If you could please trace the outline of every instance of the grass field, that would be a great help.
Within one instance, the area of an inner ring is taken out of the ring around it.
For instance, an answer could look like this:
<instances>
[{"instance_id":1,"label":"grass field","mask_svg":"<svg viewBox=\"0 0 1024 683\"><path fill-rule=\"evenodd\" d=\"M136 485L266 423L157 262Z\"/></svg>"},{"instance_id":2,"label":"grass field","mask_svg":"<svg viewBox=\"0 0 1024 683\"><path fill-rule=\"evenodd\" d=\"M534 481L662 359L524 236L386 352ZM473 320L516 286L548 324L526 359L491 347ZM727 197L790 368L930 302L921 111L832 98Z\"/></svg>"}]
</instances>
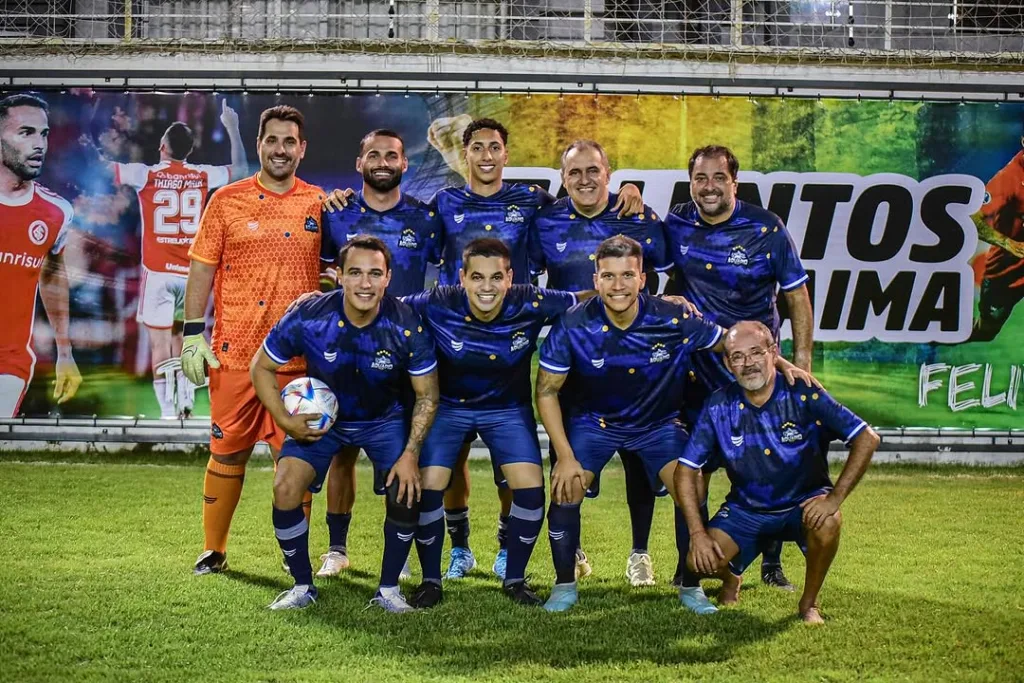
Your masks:
<instances>
[{"instance_id":1,"label":"grass field","mask_svg":"<svg viewBox=\"0 0 1024 683\"><path fill-rule=\"evenodd\" d=\"M581 584L581 606L565 616L510 606L486 571L447 587L446 602L434 611L404 617L363 610L375 586L381 543L382 502L368 494L370 469L360 467L360 492L350 537L354 566L343 579L321 582L320 604L300 614L271 613L264 608L287 585L270 525L269 492L272 474L264 463L252 465L229 547L233 572L197 579L188 571L200 548L202 457L176 456L155 461L92 455L92 461L55 465L44 455L9 454L0 457L0 494L6 505L0 520L0 552L5 559L0 594L0 679L7 681L75 680L98 681L675 681L848 681L852 680L1005 681L1024 677L1024 578L1019 516L1024 503L1024 471L876 467L845 506L844 541L823 595L824 628L807 627L794 619L796 596L750 584L739 605L707 618L681 610L668 583L675 562L668 502L659 503L652 543L658 587L630 590L623 575L629 540L621 470L614 464L604 478L602 498L584 505L584 540L596 572ZM485 464L474 468L473 543L483 568L493 561L496 502ZM534 583L545 593L553 578L547 544L541 541L530 565ZM317 555L326 544L322 498L314 502L312 550ZM783 558L791 578L802 585L803 559L788 545ZM722 499L724 478L714 480L713 501Z\"/></svg>"}]
</instances>

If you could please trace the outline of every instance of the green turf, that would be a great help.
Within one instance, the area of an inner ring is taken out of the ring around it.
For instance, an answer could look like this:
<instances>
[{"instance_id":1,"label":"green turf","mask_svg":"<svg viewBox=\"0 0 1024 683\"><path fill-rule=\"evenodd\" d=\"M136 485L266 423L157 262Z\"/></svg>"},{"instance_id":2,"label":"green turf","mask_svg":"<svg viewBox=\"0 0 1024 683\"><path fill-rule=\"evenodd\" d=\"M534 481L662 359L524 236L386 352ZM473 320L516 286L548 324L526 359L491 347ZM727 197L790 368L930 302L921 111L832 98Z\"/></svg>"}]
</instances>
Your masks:
<instances>
[{"instance_id":1,"label":"green turf","mask_svg":"<svg viewBox=\"0 0 1024 683\"><path fill-rule=\"evenodd\" d=\"M1024 470L875 468L843 509L846 519L842 549L823 594L824 628L807 627L793 620L797 597L750 583L738 607L704 618L682 611L666 583L675 564L668 502L659 502L652 546L659 583L654 589L630 590L623 575L629 537L620 468L615 464L605 475L602 498L584 505L584 544L594 561L595 574L581 584L581 605L569 615L554 615L509 605L483 569L461 584L448 584L445 604L430 613L398 616L363 610L373 591L380 558L382 505L369 491L369 469L361 466L358 498L350 542L354 567L343 579L322 582L320 604L303 613L269 613L264 606L288 585L271 530L269 502L270 470L254 462L236 518L230 551L233 571L223 576L195 578L188 571L200 547L202 469L194 456L173 456L174 466L155 466L137 458L78 464L16 463L25 456L9 454L0 459L0 494L6 505L0 520L0 553L5 558L0 593L0 668L2 680L167 681L671 681L1012 680L1024 671L1024 585L1019 516L1024 498ZM474 467L473 542L484 569L493 561L496 502L486 466ZM542 540L529 570L544 593L552 580L548 547ZM311 551L318 555L326 543L322 498L316 499ZM803 561L790 545L783 556L791 578L801 584ZM720 499L724 479L714 481L713 499Z\"/></svg>"}]
</instances>

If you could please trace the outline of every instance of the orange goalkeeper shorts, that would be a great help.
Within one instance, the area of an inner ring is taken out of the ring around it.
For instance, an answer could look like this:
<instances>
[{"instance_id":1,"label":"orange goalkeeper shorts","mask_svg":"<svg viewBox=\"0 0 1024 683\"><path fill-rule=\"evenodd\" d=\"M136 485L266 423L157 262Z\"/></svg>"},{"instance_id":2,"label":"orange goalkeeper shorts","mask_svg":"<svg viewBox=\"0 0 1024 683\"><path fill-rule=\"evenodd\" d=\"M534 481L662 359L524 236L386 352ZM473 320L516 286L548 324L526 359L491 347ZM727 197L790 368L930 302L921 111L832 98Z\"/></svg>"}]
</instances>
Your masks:
<instances>
[{"instance_id":1,"label":"orange goalkeeper shorts","mask_svg":"<svg viewBox=\"0 0 1024 683\"><path fill-rule=\"evenodd\" d=\"M287 435L274 421L270 414L258 399L248 371L215 369L210 368L209 393L211 408L211 431L210 450L215 455L228 455L252 448L258 441L264 441L279 451ZM296 378L304 376L304 372L277 373L278 384L280 388Z\"/></svg>"}]
</instances>

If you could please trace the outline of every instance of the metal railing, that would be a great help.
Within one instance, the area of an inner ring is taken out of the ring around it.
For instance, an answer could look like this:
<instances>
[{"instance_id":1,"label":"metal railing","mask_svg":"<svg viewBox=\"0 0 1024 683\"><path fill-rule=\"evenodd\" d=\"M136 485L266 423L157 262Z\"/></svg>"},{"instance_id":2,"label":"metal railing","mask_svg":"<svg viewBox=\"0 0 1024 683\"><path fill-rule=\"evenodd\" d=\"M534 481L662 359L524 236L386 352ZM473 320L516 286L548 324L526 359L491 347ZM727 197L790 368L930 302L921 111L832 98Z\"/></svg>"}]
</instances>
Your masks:
<instances>
[{"instance_id":1,"label":"metal railing","mask_svg":"<svg viewBox=\"0 0 1024 683\"><path fill-rule=\"evenodd\" d=\"M361 42L396 47L422 43L437 45L530 43L537 46L614 47L621 50L665 46L726 52L741 50L785 54L812 52L816 54L878 53L894 56L922 53L989 55L1019 60L1024 51L1024 5L1018 0L457 0L82 0L5 0L0 19L0 41L46 42L55 48L83 43L175 43L192 45L280 43L317 48Z\"/></svg>"}]
</instances>

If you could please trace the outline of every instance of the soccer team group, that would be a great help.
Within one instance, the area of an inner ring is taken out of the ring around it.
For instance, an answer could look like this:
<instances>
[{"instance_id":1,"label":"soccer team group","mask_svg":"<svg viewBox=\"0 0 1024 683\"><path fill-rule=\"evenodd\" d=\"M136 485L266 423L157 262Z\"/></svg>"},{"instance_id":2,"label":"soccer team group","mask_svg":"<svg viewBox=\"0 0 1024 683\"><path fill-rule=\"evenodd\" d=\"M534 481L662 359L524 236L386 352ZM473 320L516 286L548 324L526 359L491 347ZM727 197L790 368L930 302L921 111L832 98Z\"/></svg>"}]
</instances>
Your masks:
<instances>
[{"instance_id":1,"label":"soccer team group","mask_svg":"<svg viewBox=\"0 0 1024 683\"><path fill-rule=\"evenodd\" d=\"M385 498L384 545L379 588L371 603L393 613L431 607L443 599L442 579L457 580L477 565L469 546L467 451L478 436L489 449L502 505L494 570L512 601L563 612L578 603L577 581L591 570L581 543L581 503L598 494L601 470L617 452L623 462L633 539L625 573L635 587L655 583L648 544L656 495L672 496L679 563L673 579L683 606L702 615L717 611L699 586L702 578L722 579L721 603L736 602L744 570L762 555L762 581L793 591L778 561L782 541L796 541L807 558L799 614L807 622L821 623L817 597L839 545L842 504L865 472L879 439L869 426L831 398L810 374L813 320L805 273L784 224L774 214L736 199L738 161L724 146L698 148L689 162L692 201L657 217L632 184L610 194L608 157L597 141L577 140L561 154L561 176L568 195L557 201L539 187L503 182L509 134L496 120L476 119L461 134L468 184L441 190L428 204L400 192L407 163L403 141L393 130L373 130L362 139L355 167L364 180L361 192L326 192L295 177L306 148L302 113L280 105L262 112L257 143L260 171L232 183L233 172L187 164L192 141L177 123L163 135L158 166L113 165L115 182L131 184L165 222L143 254L147 277L139 315L170 317L183 298L184 324L177 386L210 384L211 454L204 483L204 549L193 571L206 575L226 570L228 531L254 445L266 440L276 455L272 523L295 587L274 599L271 609L303 609L317 600L308 548L310 496L326 484L330 545L317 576L334 576L348 567L347 537L355 493L354 462L362 450L374 464L374 489ZM14 119L25 147L4 145L5 170L24 153L11 182L52 217L58 230L28 237L40 255L33 274L64 273L59 250L71 210L34 183L45 154L46 104L24 95L4 110L5 128ZM323 380L339 399L336 421L327 431L310 427L316 415L289 415L279 390L303 375ZM556 582L545 602L525 581L526 568L546 516ZM81 381L67 345L66 281L62 299L51 291L43 304L68 352L56 389L67 398ZM795 339L793 364L779 354L777 291L785 298ZM724 467L732 486L719 512L708 519L707 476ZM423 581L407 599L398 587L415 542ZM833 438L849 443L848 461L833 485L825 456ZM545 485L533 400L551 445L549 483ZM536 384L530 380L541 330L551 327L541 346ZM449 567L441 574L446 522L452 545ZM233 168L246 165L239 141L232 134ZM205 314L212 292L215 322L208 345ZM177 233L169 241L169 202L177 206ZM187 248L187 278L170 251ZM427 289L427 264L438 266L438 284ZM666 295L657 296L659 273L669 273ZM237 131L237 118L226 106L221 119ZM221 186L198 216L214 178ZM546 272L547 289L530 283Z\"/></svg>"}]
</instances>

